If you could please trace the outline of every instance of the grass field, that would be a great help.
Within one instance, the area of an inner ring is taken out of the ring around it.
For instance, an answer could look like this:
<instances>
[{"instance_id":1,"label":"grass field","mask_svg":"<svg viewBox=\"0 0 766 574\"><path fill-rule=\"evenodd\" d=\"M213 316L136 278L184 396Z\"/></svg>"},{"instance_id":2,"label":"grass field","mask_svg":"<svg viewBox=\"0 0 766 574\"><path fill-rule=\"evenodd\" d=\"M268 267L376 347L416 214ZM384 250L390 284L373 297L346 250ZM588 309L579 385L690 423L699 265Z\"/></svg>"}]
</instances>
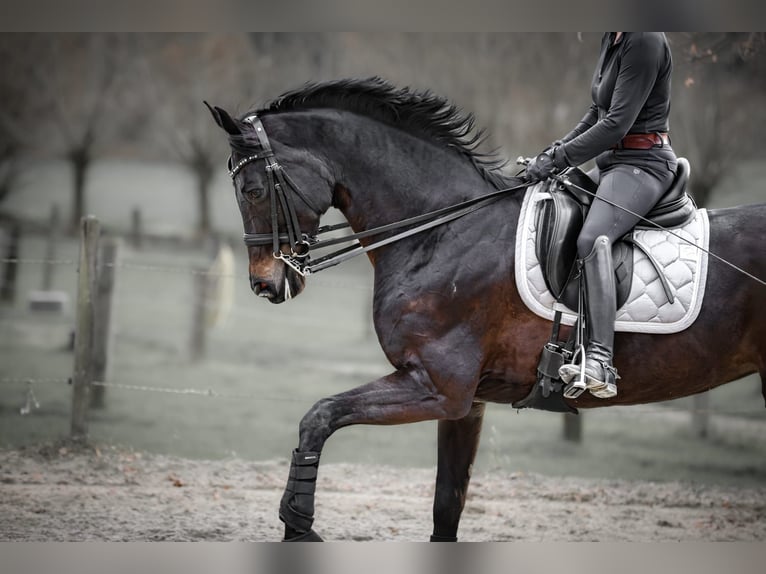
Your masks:
<instances>
[{"instance_id":1,"label":"grass field","mask_svg":"<svg viewBox=\"0 0 766 574\"><path fill-rule=\"evenodd\" d=\"M365 260L355 261L311 279L305 293L287 305L273 306L252 296L247 283L244 249L235 245L236 263L232 310L225 321L211 330L207 357L200 361L190 361L189 344L194 284L190 268L205 263L204 254L186 249L150 246L138 251L125 244L117 277L114 317L115 335L110 382L139 386L212 391L221 396L163 393L108 387L105 409L93 411L89 430L94 441L195 458L241 457L258 461L286 457L296 444L298 420L316 399L356 386L390 371L370 328L371 273ZM562 415L489 406L477 466L553 475L661 480L682 479L719 484L762 485L766 480L766 410L755 377L711 392L712 436L704 441L692 433L687 399L669 404L598 410L585 413L582 444L562 441ZM71 375L73 356L66 348L73 322L72 306L60 317L26 311L26 294L40 285L42 266L28 263L20 268L19 297L15 304L0 308L0 379L63 379ZM93 212L111 229L126 229L131 207L141 206L151 233L186 233L193 227L191 207L175 209L186 189L171 169L150 166L163 175L136 191L127 173L113 167L94 174L91 191ZM353 427L339 431L327 444L324 460L430 466L435 462L436 423L422 423L397 427ZM18 412L26 400L26 384L3 381L0 385L0 447L54 440L69 433L70 387L62 382L39 382L32 387L41 407L25 417ZM52 183L67 180L54 170L27 181L26 196L16 196L8 206L22 215L47 217L50 202L64 200ZM226 182L217 190L214 222L232 236L240 229ZM54 287L68 292L74 301L75 264L57 265ZM36 259L45 254L42 237L24 237L21 258ZM58 259L76 261L77 244L71 239L60 241ZM743 195L729 192L725 199L741 203ZM754 202L765 197L744 193Z\"/></svg>"}]
</instances>

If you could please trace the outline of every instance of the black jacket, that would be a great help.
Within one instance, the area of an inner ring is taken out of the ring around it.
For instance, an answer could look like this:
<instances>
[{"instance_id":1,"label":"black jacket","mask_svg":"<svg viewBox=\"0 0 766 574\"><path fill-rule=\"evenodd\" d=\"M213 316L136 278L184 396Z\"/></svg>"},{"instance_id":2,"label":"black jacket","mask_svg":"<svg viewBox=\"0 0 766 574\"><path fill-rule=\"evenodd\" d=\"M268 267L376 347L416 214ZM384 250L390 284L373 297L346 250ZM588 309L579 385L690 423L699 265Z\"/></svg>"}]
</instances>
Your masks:
<instances>
[{"instance_id":1,"label":"black jacket","mask_svg":"<svg viewBox=\"0 0 766 574\"><path fill-rule=\"evenodd\" d=\"M664 33L636 32L625 32L617 43L613 44L615 33L606 33L602 39L600 55L592 83L592 94L593 104L574 130L562 139L564 143L560 149L569 165L579 165L610 149L629 133L648 133L665 132L669 130L668 117L670 109L670 100L672 61L671 53Z\"/></svg>"}]
</instances>

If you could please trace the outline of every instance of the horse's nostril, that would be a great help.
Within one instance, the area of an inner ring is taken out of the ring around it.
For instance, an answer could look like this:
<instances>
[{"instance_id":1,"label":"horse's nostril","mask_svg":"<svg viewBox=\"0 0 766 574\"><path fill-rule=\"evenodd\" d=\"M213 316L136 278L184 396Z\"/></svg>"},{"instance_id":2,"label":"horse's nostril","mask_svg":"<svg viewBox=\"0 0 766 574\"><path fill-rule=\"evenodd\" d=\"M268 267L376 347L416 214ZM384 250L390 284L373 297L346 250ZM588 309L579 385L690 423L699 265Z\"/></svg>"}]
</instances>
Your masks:
<instances>
[{"instance_id":1,"label":"horse's nostril","mask_svg":"<svg viewBox=\"0 0 766 574\"><path fill-rule=\"evenodd\" d=\"M270 298L274 297L276 294L272 284L268 282L252 276L250 282L252 291L258 296Z\"/></svg>"}]
</instances>

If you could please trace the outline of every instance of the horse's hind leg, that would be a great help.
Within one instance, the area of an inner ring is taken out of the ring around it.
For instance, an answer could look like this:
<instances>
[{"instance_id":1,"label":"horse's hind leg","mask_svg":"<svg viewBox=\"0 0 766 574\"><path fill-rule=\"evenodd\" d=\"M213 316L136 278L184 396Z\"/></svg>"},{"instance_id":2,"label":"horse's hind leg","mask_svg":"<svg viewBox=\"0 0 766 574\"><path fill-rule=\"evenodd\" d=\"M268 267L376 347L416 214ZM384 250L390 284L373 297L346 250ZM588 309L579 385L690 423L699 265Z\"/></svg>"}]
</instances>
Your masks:
<instances>
[{"instance_id":1,"label":"horse's hind leg","mask_svg":"<svg viewBox=\"0 0 766 574\"><path fill-rule=\"evenodd\" d=\"M314 516L314 497L319 457L324 444L333 432L343 427L356 424L401 424L435 419L464 418L470 409L473 389L460 388L454 383L445 385L451 392L440 391L424 368L413 368L402 370L347 392L323 399L316 403L302 419L299 431L299 447L294 451L288 484L280 504L280 518L285 524L285 541L321 540L311 528Z\"/></svg>"},{"instance_id":2,"label":"horse's hind leg","mask_svg":"<svg viewBox=\"0 0 766 574\"><path fill-rule=\"evenodd\" d=\"M485 403L474 403L468 415L459 420L441 420L438 424L438 458L436 484L433 512L434 529L431 542L457 541L458 524L465 504L466 494L476 453L478 448L485 407Z\"/></svg>"}]
</instances>

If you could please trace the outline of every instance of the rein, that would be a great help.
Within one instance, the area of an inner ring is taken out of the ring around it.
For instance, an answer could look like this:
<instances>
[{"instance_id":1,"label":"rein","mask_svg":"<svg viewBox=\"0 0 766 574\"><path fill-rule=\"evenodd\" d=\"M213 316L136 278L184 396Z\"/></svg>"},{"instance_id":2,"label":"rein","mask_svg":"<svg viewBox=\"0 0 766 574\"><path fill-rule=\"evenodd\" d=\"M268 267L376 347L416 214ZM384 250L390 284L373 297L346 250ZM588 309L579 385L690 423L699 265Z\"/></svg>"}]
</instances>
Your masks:
<instances>
[{"instance_id":1,"label":"rein","mask_svg":"<svg viewBox=\"0 0 766 574\"><path fill-rule=\"evenodd\" d=\"M514 178L518 184L417 216L398 221L349 235L325 240L318 239L318 235L350 227L347 223L321 227L313 235L304 233L300 229L292 195L286 192L290 189L310 208L319 216L320 211L288 176L277 162L260 119L253 114L244 120L252 125L256 132L262 149L257 153L242 159L235 165L229 157L229 175L233 180L244 167L253 162L262 159L266 161L267 184L270 196L272 233L244 233L243 239L246 246L259 246L271 244L273 257L281 260L299 274L304 277L337 265L347 260L457 219L496 202L509 192L528 187L530 183L518 177ZM311 262L310 251L344 243L353 243ZM403 228L409 228L363 247L358 240ZM280 234L278 205L283 212L287 234ZM290 253L283 253L281 243L290 243Z\"/></svg>"},{"instance_id":2,"label":"rein","mask_svg":"<svg viewBox=\"0 0 766 574\"><path fill-rule=\"evenodd\" d=\"M305 274L293 266L291 262L284 260L299 273L307 275L329 268L351 258L406 238L457 219L496 202L508 193L528 186L529 182L524 182L518 185L499 190L424 214L343 237L312 243L311 248L319 248L346 242L355 242L355 244L327 255L304 267ZM357 240L363 238L412 225L416 226L365 246L361 245Z\"/></svg>"}]
</instances>

